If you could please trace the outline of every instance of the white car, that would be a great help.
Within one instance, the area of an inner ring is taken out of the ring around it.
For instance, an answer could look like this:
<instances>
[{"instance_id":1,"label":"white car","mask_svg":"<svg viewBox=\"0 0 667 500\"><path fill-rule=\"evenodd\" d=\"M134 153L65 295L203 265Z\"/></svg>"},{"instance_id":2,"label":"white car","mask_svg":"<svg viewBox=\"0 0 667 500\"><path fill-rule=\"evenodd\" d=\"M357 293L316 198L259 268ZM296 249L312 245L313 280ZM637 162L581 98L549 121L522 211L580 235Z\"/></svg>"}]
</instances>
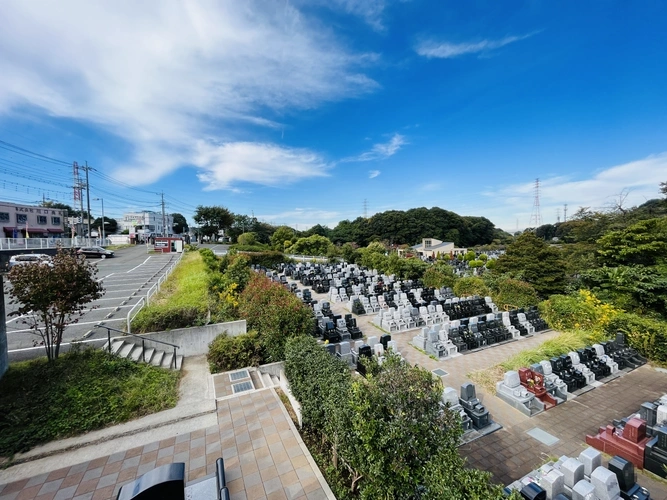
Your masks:
<instances>
[{"instance_id":1,"label":"white car","mask_svg":"<svg viewBox=\"0 0 667 500\"><path fill-rule=\"evenodd\" d=\"M11 257L9 263L9 269L13 268L13 267L18 265L37 264L43 264L52 265L52 260L51 256L44 254L19 254Z\"/></svg>"}]
</instances>

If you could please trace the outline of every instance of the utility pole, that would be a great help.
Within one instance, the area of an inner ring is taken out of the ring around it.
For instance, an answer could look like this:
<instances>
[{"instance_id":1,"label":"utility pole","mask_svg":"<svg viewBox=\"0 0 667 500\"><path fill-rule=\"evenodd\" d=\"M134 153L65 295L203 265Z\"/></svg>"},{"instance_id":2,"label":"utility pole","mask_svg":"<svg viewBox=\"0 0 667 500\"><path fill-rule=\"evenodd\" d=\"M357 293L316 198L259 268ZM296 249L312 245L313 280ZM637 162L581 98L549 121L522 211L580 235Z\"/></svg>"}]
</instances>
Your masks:
<instances>
[{"instance_id":1,"label":"utility pole","mask_svg":"<svg viewBox=\"0 0 667 500\"><path fill-rule=\"evenodd\" d=\"M88 167L87 160L84 169L86 173L86 188L87 208L87 212L86 216L87 220L88 239L90 243L91 232L90 221L90 200L89 177L89 172L90 168Z\"/></svg>"},{"instance_id":2,"label":"utility pole","mask_svg":"<svg viewBox=\"0 0 667 500\"><path fill-rule=\"evenodd\" d=\"M567 222L567 211L568 205L566 204L564 204L564 222Z\"/></svg>"},{"instance_id":3,"label":"utility pole","mask_svg":"<svg viewBox=\"0 0 667 500\"><path fill-rule=\"evenodd\" d=\"M162 237L166 236L166 231L165 212L164 195L163 191L161 194L162 216Z\"/></svg>"},{"instance_id":4,"label":"utility pole","mask_svg":"<svg viewBox=\"0 0 667 500\"><path fill-rule=\"evenodd\" d=\"M368 209L367 199L364 199L363 205L363 209L364 215L363 214L364 219L367 219L367 207Z\"/></svg>"}]
</instances>

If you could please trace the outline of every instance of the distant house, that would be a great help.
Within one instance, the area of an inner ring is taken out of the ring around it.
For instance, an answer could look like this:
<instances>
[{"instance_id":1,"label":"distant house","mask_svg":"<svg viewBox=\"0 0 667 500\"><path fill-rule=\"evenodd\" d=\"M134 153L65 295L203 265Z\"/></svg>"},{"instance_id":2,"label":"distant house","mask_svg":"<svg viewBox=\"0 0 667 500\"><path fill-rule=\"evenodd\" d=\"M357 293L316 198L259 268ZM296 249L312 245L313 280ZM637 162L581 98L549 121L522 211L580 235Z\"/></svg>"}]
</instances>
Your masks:
<instances>
[{"instance_id":1,"label":"distant house","mask_svg":"<svg viewBox=\"0 0 667 500\"><path fill-rule=\"evenodd\" d=\"M434 238L424 238L421 243L406 249L398 249L399 255L403 255L405 253L411 253L428 258L435 258L442 254L446 254L451 256L463 254L467 251L466 249L456 248L454 242L444 242Z\"/></svg>"}]
</instances>

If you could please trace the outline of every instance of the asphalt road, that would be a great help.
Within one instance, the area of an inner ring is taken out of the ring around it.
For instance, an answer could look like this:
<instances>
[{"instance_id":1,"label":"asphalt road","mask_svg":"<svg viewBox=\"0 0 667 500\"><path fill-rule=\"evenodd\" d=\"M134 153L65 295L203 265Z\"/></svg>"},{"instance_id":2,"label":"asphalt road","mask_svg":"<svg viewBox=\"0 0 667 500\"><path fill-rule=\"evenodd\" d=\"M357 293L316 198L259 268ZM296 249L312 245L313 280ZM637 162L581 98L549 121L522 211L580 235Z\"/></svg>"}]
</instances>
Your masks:
<instances>
[{"instance_id":1,"label":"asphalt road","mask_svg":"<svg viewBox=\"0 0 667 500\"><path fill-rule=\"evenodd\" d=\"M139 301L167 270L180 254L148 254L145 245L116 250L114 258L102 260L98 259L89 259L90 263L98 267L97 279L103 281L105 292L103 297L88 305L77 323L69 325L64 331L63 342L88 338L99 338L106 337L106 330L93 327L97 324L104 324L123 331L128 312ZM35 340L41 342L41 337L30 330L22 318L9 315L17 307L9 304L10 300L8 293L9 287L5 278L4 300L6 305L8 346L10 351L17 349L32 347ZM221 247L213 250L220 251Z\"/></svg>"}]
</instances>

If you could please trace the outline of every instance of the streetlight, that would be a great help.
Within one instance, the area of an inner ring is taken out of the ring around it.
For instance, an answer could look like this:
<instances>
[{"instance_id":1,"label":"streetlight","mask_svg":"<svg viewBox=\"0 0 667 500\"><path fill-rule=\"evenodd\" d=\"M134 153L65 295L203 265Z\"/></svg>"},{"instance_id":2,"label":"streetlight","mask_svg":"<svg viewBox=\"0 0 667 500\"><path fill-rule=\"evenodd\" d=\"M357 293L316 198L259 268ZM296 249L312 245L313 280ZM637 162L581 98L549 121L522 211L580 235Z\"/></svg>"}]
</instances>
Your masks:
<instances>
[{"instance_id":1,"label":"streetlight","mask_svg":"<svg viewBox=\"0 0 667 500\"><path fill-rule=\"evenodd\" d=\"M99 201L101 201L102 213L102 246L104 246L105 238L105 227L104 227L106 223L105 219L104 212L103 198L94 198L94 200Z\"/></svg>"}]
</instances>

